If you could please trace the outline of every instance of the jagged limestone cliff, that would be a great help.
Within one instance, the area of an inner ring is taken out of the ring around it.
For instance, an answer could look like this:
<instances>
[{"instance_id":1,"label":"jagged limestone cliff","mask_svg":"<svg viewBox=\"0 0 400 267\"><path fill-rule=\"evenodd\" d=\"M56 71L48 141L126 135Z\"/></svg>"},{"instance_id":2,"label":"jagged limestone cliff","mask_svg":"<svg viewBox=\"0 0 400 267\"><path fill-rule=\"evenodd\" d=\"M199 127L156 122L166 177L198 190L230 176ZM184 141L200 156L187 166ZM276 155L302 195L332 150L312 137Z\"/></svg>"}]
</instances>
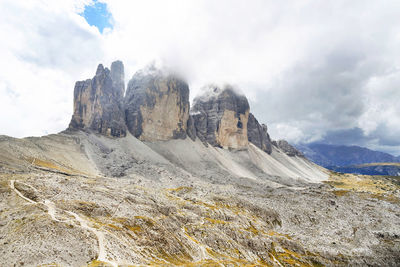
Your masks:
<instances>
[{"instance_id":1,"label":"jagged limestone cliff","mask_svg":"<svg viewBox=\"0 0 400 267\"><path fill-rule=\"evenodd\" d=\"M111 71L100 64L97 69L96 74L92 79L77 82L74 91L74 112L68 129L93 130L98 133L108 136L117 137L124 137L128 128L131 134L143 141L164 141L174 139L184 139L187 135L194 141L197 137L206 145L234 149L247 149L249 141L268 154L272 152L273 145L292 156L297 155L301 157L301 153L284 141L272 142L267 131L267 126L259 123L250 110L248 101L246 97L236 92L232 86L227 85L222 88L214 85L206 86L202 95L195 98L193 107L190 111L189 94L189 88L187 83L176 76L157 69L152 65L137 72L128 83L127 93L125 97L124 68L122 61L114 61L111 66Z\"/></svg>"},{"instance_id":2,"label":"jagged limestone cliff","mask_svg":"<svg viewBox=\"0 0 400 267\"><path fill-rule=\"evenodd\" d=\"M274 146L275 146L281 150L289 156L293 157L296 156L300 157L304 157L304 155L294 147L291 145L285 140L277 140L279 141L274 141L272 142Z\"/></svg>"},{"instance_id":3,"label":"jagged limestone cliff","mask_svg":"<svg viewBox=\"0 0 400 267\"><path fill-rule=\"evenodd\" d=\"M189 116L189 89L186 82L172 75L166 74L152 67L138 72L129 81L125 100L125 107L126 123L129 130L134 136L144 141L148 141L167 140L181 138L186 138L187 123Z\"/></svg>"},{"instance_id":4,"label":"jagged limestone cliff","mask_svg":"<svg viewBox=\"0 0 400 267\"><path fill-rule=\"evenodd\" d=\"M259 123L250 110L247 98L239 93L231 86L227 85L222 88L214 85L206 86L202 95L195 98L193 107L190 111L189 94L189 88L187 83L176 76L156 68L153 64L137 72L128 83L127 91L125 96L124 73L124 67L122 61L114 61L111 66L111 71L100 63L94 77L85 81L78 81L75 86L74 93L74 112L68 129L89 129L107 136L124 137L128 128L131 134L143 141L164 141L174 139L184 139L187 135L194 141L197 137L206 145L234 149L246 149L249 141L268 154L272 152L272 143L267 130L267 126ZM287 143L275 142L275 146L290 155L302 155L291 146L290 148Z\"/></svg>"},{"instance_id":5,"label":"jagged limestone cliff","mask_svg":"<svg viewBox=\"0 0 400 267\"><path fill-rule=\"evenodd\" d=\"M98 67L95 76L91 79L76 82L74 93L74 112L68 129L90 129L107 136L121 137L126 135L126 129L122 104L122 100L124 93L124 68L121 61L112 62L111 70L104 68L101 63Z\"/></svg>"},{"instance_id":6,"label":"jagged limestone cliff","mask_svg":"<svg viewBox=\"0 0 400 267\"><path fill-rule=\"evenodd\" d=\"M204 94L194 99L194 104L191 111L197 135L201 141L218 147L238 149L244 148L248 145L247 128L249 113L249 105L246 97L235 92L233 87L228 85L222 88L212 85L206 88Z\"/></svg>"},{"instance_id":7,"label":"jagged limestone cliff","mask_svg":"<svg viewBox=\"0 0 400 267\"><path fill-rule=\"evenodd\" d=\"M258 121L251 112L249 115L248 126L248 140L255 145L265 152L269 154L271 154L272 150L272 142L269 135L267 131L267 126L264 124L260 125Z\"/></svg>"}]
</instances>

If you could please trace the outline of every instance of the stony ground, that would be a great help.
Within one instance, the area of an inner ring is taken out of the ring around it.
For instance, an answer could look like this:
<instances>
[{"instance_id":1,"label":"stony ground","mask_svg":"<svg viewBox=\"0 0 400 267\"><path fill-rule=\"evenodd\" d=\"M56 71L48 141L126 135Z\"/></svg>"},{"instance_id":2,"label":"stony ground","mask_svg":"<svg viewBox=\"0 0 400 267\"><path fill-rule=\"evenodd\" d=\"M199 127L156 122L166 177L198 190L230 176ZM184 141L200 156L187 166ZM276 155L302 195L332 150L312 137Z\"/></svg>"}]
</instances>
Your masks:
<instances>
[{"instance_id":1,"label":"stony ground","mask_svg":"<svg viewBox=\"0 0 400 267\"><path fill-rule=\"evenodd\" d=\"M224 170L209 178L210 172L195 177L188 166L174 167L161 156L157 164L150 164L144 157L125 158L121 161L132 161L129 168L106 166L101 153L88 153L101 149L110 157L123 155L109 151L104 147L85 145L80 139L79 146L87 157L82 156L79 151L71 148L71 140L53 138L61 148L61 139L70 149L69 153L79 160L73 166L61 163L61 158L52 151L54 160L43 157L37 150L49 155L43 143L35 143L40 149L32 145L30 157L25 154L3 154L0 160L0 261L2 266L129 266L133 265L232 266L293 266L351 265L396 266L400 261L400 183L395 177L378 177L347 175L332 173L329 179L323 182L310 183L304 180L292 180L273 176L260 179L228 177L223 181ZM4 151L11 146L15 152L19 145L7 139L0 147ZM85 162L102 162L103 166L89 167ZM111 177L113 172L119 173L122 169L127 175ZM140 155L151 155L149 151Z\"/></svg>"}]
</instances>

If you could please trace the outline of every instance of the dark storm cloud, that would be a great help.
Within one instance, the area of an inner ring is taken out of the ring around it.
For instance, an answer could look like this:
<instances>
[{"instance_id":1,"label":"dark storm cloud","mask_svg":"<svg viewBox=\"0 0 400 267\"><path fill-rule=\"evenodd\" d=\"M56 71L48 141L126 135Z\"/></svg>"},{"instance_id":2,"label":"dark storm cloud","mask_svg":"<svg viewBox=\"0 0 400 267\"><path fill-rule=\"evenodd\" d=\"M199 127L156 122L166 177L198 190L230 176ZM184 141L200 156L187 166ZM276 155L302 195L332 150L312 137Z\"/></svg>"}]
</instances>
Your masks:
<instances>
[{"instance_id":1,"label":"dark storm cloud","mask_svg":"<svg viewBox=\"0 0 400 267\"><path fill-rule=\"evenodd\" d=\"M368 140L367 139L364 135L363 130L357 127L356 128L341 130L335 130L326 132L321 140L318 141L321 143L335 145L356 145L363 146L367 145Z\"/></svg>"},{"instance_id":2,"label":"dark storm cloud","mask_svg":"<svg viewBox=\"0 0 400 267\"><path fill-rule=\"evenodd\" d=\"M294 143L315 141L360 145L386 150L396 151L399 144L396 137L400 132L400 125L397 121L400 114L400 109L395 107L396 103L394 99L400 99L400 91L392 88L399 88L399 67L392 57L399 54L399 49L395 48L390 44L399 43L399 39L394 36L391 27L387 28L375 26L367 27L373 20L365 18L344 28L336 34L332 34L329 24L325 26L326 32L306 49L303 60L297 62L289 69L281 73L279 77L269 83L267 89L257 91L252 104L254 113L263 121L269 123L272 136L276 138L285 137ZM383 20L381 24L388 24L390 20ZM380 38L371 38L375 36Z\"/></svg>"},{"instance_id":3,"label":"dark storm cloud","mask_svg":"<svg viewBox=\"0 0 400 267\"><path fill-rule=\"evenodd\" d=\"M349 145L347 146L355 145L364 147L368 147L376 150L387 151L387 152L397 156L400 155L400 141L398 136L394 135L391 130L384 124L382 124L374 131L367 135L365 135L364 131L357 127L349 129L339 130L333 130L325 132L323 137L315 143L319 143L335 145Z\"/></svg>"},{"instance_id":4,"label":"dark storm cloud","mask_svg":"<svg viewBox=\"0 0 400 267\"><path fill-rule=\"evenodd\" d=\"M263 99L253 104L253 109L263 120L273 124L287 122L292 123L304 131L302 138L311 138L322 135L324 131L331 129L341 129L356 126L358 120L365 110L365 104L363 100L363 85L374 70L362 66L366 59L360 52L352 53L347 50L342 51L334 51L316 61L302 63L281 75L273 85L272 89L266 92L257 93L257 99Z\"/></svg>"}]
</instances>

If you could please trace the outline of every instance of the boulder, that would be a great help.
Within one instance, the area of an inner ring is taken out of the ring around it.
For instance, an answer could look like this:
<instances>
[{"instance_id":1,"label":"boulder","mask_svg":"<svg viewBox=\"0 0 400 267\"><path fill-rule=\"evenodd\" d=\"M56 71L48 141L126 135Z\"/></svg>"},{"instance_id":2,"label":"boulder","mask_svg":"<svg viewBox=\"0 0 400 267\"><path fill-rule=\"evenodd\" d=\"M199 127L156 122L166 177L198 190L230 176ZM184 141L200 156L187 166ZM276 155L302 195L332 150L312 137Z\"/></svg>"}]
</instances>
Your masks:
<instances>
[{"instance_id":1,"label":"boulder","mask_svg":"<svg viewBox=\"0 0 400 267\"><path fill-rule=\"evenodd\" d=\"M249 114L249 104L246 97L236 92L232 86L227 85L222 88L214 85L211 85L204 88L204 93L200 96L195 98L193 107L191 110L191 115L193 118L197 136L204 143L219 147L228 148L239 149L247 147L248 143L247 129Z\"/></svg>"},{"instance_id":2,"label":"boulder","mask_svg":"<svg viewBox=\"0 0 400 267\"><path fill-rule=\"evenodd\" d=\"M99 64L95 76L91 79L76 82L74 90L74 111L71 121L69 125L69 129L89 129L104 135L116 137L122 137L126 135L126 127L124 117L124 112L122 107L124 91L124 68L122 62L118 61L112 63L111 72L108 68L104 68L102 64Z\"/></svg>"},{"instance_id":3,"label":"boulder","mask_svg":"<svg viewBox=\"0 0 400 267\"><path fill-rule=\"evenodd\" d=\"M190 107L189 100L189 88L186 82L174 75L166 73L151 66L136 73L129 82L125 99L125 116L128 129L133 135L143 141L153 141L186 138Z\"/></svg>"}]
</instances>

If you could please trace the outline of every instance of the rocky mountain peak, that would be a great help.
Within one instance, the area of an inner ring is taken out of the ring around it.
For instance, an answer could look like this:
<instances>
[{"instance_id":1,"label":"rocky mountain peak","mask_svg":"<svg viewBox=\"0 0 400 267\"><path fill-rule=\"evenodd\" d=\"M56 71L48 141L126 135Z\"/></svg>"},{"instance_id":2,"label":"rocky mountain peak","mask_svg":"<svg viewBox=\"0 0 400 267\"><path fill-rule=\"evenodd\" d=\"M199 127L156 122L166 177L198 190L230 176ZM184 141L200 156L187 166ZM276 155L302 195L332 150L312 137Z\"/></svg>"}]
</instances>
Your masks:
<instances>
[{"instance_id":1,"label":"rocky mountain peak","mask_svg":"<svg viewBox=\"0 0 400 267\"><path fill-rule=\"evenodd\" d=\"M96 75L102 75L104 73L105 69L103 65L104 64L99 64L96 71Z\"/></svg>"},{"instance_id":2,"label":"rocky mountain peak","mask_svg":"<svg viewBox=\"0 0 400 267\"><path fill-rule=\"evenodd\" d=\"M186 138L186 133L190 107L189 100L189 88L187 83L183 80L174 75L163 72L153 66L137 72L129 82L124 102L125 106L126 123L129 130L134 136L142 140L147 141L165 140L181 138Z\"/></svg>"},{"instance_id":3,"label":"rocky mountain peak","mask_svg":"<svg viewBox=\"0 0 400 267\"><path fill-rule=\"evenodd\" d=\"M136 78L140 76L164 76L173 75L167 71L165 70L167 69L162 69L158 67L157 67L155 62L153 62L151 63L136 71L136 72L134 75Z\"/></svg>"},{"instance_id":4,"label":"rocky mountain peak","mask_svg":"<svg viewBox=\"0 0 400 267\"><path fill-rule=\"evenodd\" d=\"M246 97L235 92L234 88L228 84L222 88L211 84L205 91L203 88L203 94L195 98L193 107L191 111L197 136L205 143L225 148L231 148L238 149L246 147L248 143L247 130L247 126L249 114L249 104Z\"/></svg>"},{"instance_id":5,"label":"rocky mountain peak","mask_svg":"<svg viewBox=\"0 0 400 267\"><path fill-rule=\"evenodd\" d=\"M74 112L68 129L89 129L108 136L120 137L126 135L126 129L122 104L123 90L121 94L120 80L114 81L111 73L108 68L104 68L102 64L99 64L96 71L96 75L91 79L76 82L74 90ZM115 63L120 65L119 69L119 73L123 73L123 64Z\"/></svg>"},{"instance_id":6,"label":"rocky mountain peak","mask_svg":"<svg viewBox=\"0 0 400 267\"><path fill-rule=\"evenodd\" d=\"M251 113L249 114L248 127L248 140L255 145L265 152L269 154L272 152L272 142L269 135L267 131L267 126L264 124L260 124L253 114Z\"/></svg>"},{"instance_id":7,"label":"rocky mountain peak","mask_svg":"<svg viewBox=\"0 0 400 267\"><path fill-rule=\"evenodd\" d=\"M113 86L116 90L116 92L118 95L118 97L122 98L124 97L125 89L125 81L124 66L122 62L122 61L117 60L119 61L114 61L111 65L111 77L113 82Z\"/></svg>"},{"instance_id":8,"label":"rocky mountain peak","mask_svg":"<svg viewBox=\"0 0 400 267\"><path fill-rule=\"evenodd\" d=\"M193 140L199 138L205 145L233 149L246 149L250 142L265 152L271 155L273 145L287 154L292 156L303 155L285 141L281 140L273 143L270 138L267 126L258 122L254 115L250 113L249 103L246 96L242 94L238 88L228 84L222 85L210 84L203 87L200 95L195 98L193 106L190 110L189 95L189 86L183 79L165 69L157 68L154 63L136 72L128 83L127 89L125 94L124 71L124 64L120 61L114 61L109 69L99 64L96 71L96 75L91 79L76 82L74 93L74 110L69 129L89 129L104 135L116 137L125 137L127 129L133 136L143 141L164 141L172 139L184 139L187 135Z\"/></svg>"},{"instance_id":9,"label":"rocky mountain peak","mask_svg":"<svg viewBox=\"0 0 400 267\"><path fill-rule=\"evenodd\" d=\"M239 89L239 88L229 84L220 85L214 84L209 84L205 86L204 85L201 89L201 93L194 99L194 104L198 102L207 102L213 99L216 99L225 97L229 97L234 100L233 101L237 100L241 100L248 103L247 99L244 94L243 95Z\"/></svg>"}]
</instances>

